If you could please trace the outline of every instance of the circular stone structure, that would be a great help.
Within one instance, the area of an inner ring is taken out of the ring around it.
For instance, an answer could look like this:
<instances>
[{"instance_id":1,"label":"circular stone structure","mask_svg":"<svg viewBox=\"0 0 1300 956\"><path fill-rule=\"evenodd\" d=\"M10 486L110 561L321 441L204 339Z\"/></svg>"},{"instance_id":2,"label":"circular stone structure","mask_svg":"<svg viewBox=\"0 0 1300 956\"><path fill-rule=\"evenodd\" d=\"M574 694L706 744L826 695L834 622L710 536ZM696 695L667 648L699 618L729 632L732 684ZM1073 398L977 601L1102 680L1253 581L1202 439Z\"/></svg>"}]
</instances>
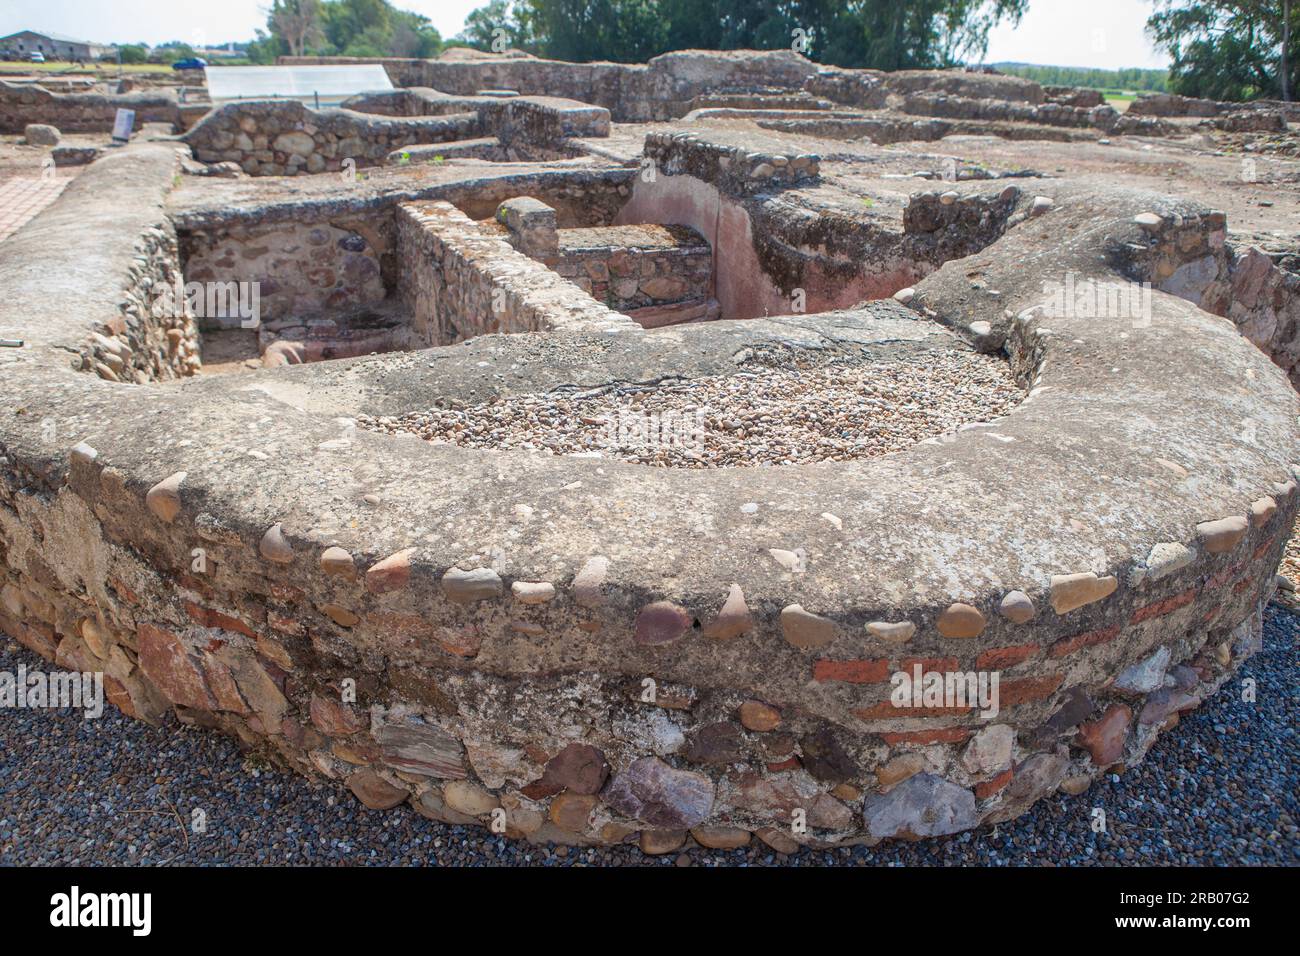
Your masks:
<instances>
[{"instance_id":1,"label":"circular stone structure","mask_svg":"<svg viewBox=\"0 0 1300 956\"><path fill-rule=\"evenodd\" d=\"M105 673L109 700L131 716L219 728L305 773L341 781L372 809L409 801L424 815L535 840L679 847L687 831L705 847L741 846L755 834L780 850L946 834L1014 817L1059 787L1077 793L1108 768L1132 764L1260 646L1261 613L1296 512L1297 395L1285 374L1226 317L1233 305L1222 213L1156 196L1042 180L1031 190L980 181L912 198L929 215L970 215L993 241L922 269L907 291L848 310L695 323L648 331L596 303L519 334L478 335L461 344L194 379L196 326L184 311L158 319L146 293L179 277L174 144L141 144L96 161L45 214L0 247L0 334L26 343L0 352L8 403L0 419L0 628L61 667ZM921 365L946 354L1003 355L1026 394L997 413L876 456L749 467L665 468L604 456L435 443L357 425L539 398L617 402L636 389L796 370L861 377L877 361ZM990 698L897 697L898 675L969 676ZM1139 287L1144 307L1113 312L1058 291ZM463 222L436 201L399 223ZM422 248L452 260L449 232ZM509 269L488 280L513 295ZM473 248L506 255L499 237Z\"/></svg>"}]
</instances>

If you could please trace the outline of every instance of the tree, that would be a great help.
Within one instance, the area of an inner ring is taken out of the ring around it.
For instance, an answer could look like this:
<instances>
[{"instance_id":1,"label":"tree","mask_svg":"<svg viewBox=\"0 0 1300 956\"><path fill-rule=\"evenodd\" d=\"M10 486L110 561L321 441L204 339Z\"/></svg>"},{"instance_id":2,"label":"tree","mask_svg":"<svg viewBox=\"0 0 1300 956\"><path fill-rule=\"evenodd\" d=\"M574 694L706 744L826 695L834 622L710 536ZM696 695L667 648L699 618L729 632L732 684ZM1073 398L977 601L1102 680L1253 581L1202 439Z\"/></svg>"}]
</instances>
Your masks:
<instances>
[{"instance_id":1,"label":"tree","mask_svg":"<svg viewBox=\"0 0 1300 956\"><path fill-rule=\"evenodd\" d=\"M483 51L493 51L494 40L500 48L533 49L532 39L525 26L518 17L510 0L492 0L488 4L472 11L467 17L464 28L457 39L464 44Z\"/></svg>"},{"instance_id":2,"label":"tree","mask_svg":"<svg viewBox=\"0 0 1300 956\"><path fill-rule=\"evenodd\" d=\"M386 57L391 56L425 58L436 55L442 49L442 37L425 16L397 9L385 0L276 0L268 17L267 32L258 31L257 39L249 47L249 58L255 62L270 62L287 51L291 56L312 53L366 57Z\"/></svg>"},{"instance_id":3,"label":"tree","mask_svg":"<svg viewBox=\"0 0 1300 956\"><path fill-rule=\"evenodd\" d=\"M815 61L849 67L907 68L952 66L967 58L980 59L986 49L989 29L1002 19L1019 20L1029 0L727 0L515 0L494 0L470 15L462 40L488 50L492 29L501 29L516 44L544 56L583 62L597 59L636 62L673 49L795 49L797 40L806 41L797 47Z\"/></svg>"},{"instance_id":4,"label":"tree","mask_svg":"<svg viewBox=\"0 0 1300 956\"><path fill-rule=\"evenodd\" d=\"M148 50L144 45L138 44L127 44L119 47L118 52L121 63L131 65L147 63L148 57Z\"/></svg>"},{"instance_id":5,"label":"tree","mask_svg":"<svg viewBox=\"0 0 1300 956\"><path fill-rule=\"evenodd\" d=\"M1157 44L1171 55L1170 90L1184 95L1234 101L1258 98L1290 97L1296 78L1294 74L1297 50L1296 8L1289 0L1157 0L1158 11L1148 20L1147 29Z\"/></svg>"},{"instance_id":6,"label":"tree","mask_svg":"<svg viewBox=\"0 0 1300 956\"><path fill-rule=\"evenodd\" d=\"M268 26L272 34L282 39L292 56L303 56L309 47L319 43L322 37L322 5L320 0L275 0L268 17Z\"/></svg>"}]
</instances>

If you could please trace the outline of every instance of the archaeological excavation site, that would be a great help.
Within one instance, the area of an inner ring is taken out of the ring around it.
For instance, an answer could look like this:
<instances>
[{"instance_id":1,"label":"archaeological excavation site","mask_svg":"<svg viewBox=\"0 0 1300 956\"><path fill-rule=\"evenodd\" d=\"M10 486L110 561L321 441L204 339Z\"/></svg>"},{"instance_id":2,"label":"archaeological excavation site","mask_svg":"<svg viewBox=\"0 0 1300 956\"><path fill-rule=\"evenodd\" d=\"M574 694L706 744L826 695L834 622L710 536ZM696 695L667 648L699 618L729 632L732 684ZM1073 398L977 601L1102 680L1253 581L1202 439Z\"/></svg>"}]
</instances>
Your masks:
<instances>
[{"instance_id":1,"label":"archaeological excavation site","mask_svg":"<svg viewBox=\"0 0 1300 956\"><path fill-rule=\"evenodd\" d=\"M216 101L164 91L84 92L0 81L0 133L39 139L60 194L0 244L0 631L59 669L102 673L108 704L140 722L236 738L242 748L381 814L404 804L423 816L542 846L633 845L648 855L763 845L778 853L937 838L996 825L1139 765L1257 651L1300 500L1300 246L1280 237L1270 185L1237 177L1242 143L1289 143L1290 104L1227 104L1148 95L1120 113L1093 90L1049 86L988 70L881 71L823 66L793 51L678 51L639 64L579 63L460 50L454 57L379 60L393 87L322 106L296 98ZM131 109L136 129L110 144L118 110Z\"/></svg>"}]
</instances>

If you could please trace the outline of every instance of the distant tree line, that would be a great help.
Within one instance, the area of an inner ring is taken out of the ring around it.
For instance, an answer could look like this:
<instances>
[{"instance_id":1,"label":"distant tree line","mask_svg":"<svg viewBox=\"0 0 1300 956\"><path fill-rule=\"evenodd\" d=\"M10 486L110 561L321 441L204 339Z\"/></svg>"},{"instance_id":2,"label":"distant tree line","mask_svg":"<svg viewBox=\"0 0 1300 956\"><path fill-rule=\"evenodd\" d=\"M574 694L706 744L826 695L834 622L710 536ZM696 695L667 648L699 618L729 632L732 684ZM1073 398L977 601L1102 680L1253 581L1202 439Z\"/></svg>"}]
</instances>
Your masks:
<instances>
[{"instance_id":1,"label":"distant tree line","mask_svg":"<svg viewBox=\"0 0 1300 956\"><path fill-rule=\"evenodd\" d=\"M1032 80L1046 86L1071 86L1103 90L1118 90L1142 92L1166 92L1168 88L1169 72L1165 70L1130 68L1116 70L1009 63L998 63L993 66L1002 72Z\"/></svg>"},{"instance_id":2,"label":"distant tree line","mask_svg":"<svg viewBox=\"0 0 1300 956\"><path fill-rule=\"evenodd\" d=\"M989 30L1002 19L1017 23L1029 0L732 0L493 0L470 14L460 40L483 50L518 48L544 57L580 62L599 60L639 63L664 52L683 49L795 49L817 62L847 67L889 69L948 67L984 58Z\"/></svg>"},{"instance_id":3,"label":"distant tree line","mask_svg":"<svg viewBox=\"0 0 1300 956\"><path fill-rule=\"evenodd\" d=\"M458 41L483 50L521 49L544 57L573 61L643 62L664 52L683 49L795 49L817 62L847 67L887 69L940 68L984 61L990 29L1000 22L1018 23L1030 0L491 0L470 14ZM1172 92L1215 99L1290 98L1296 84L1296 65L1300 58L1300 0L1153 0L1155 10L1147 24L1148 34L1172 58L1169 72L1133 69L1114 71L1014 64L1006 70L1047 84ZM273 0L266 26L247 48L250 61L268 63L285 54L432 57L445 48L442 38L425 16L401 10L386 0ZM125 63L151 55L141 47L123 47ZM180 58L181 44L157 56Z\"/></svg>"}]
</instances>

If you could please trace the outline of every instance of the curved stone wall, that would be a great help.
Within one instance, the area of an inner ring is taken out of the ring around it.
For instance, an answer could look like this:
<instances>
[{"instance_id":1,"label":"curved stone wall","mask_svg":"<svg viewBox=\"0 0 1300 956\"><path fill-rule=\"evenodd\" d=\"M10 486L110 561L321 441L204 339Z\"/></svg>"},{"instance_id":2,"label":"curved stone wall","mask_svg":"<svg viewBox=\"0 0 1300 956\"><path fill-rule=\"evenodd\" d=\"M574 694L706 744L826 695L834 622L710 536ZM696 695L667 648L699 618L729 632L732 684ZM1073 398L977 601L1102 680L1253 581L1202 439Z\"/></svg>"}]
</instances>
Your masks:
<instances>
[{"instance_id":1,"label":"curved stone wall","mask_svg":"<svg viewBox=\"0 0 1300 956\"><path fill-rule=\"evenodd\" d=\"M1212 213L1149 195L1044 184L1045 197L1018 197L997 242L937 269L904 296L848 312L641 330L632 323L480 338L452 347L167 384L127 385L83 370L82 337L121 314L118 295L136 281L139 238L158 228L175 154L139 146L92 165L32 227L0 247L0 331L24 330L28 346L0 357L15 410L0 419L0 628L63 666L105 671L111 701L131 715L217 727L305 772L338 779L375 809L409 800L424 814L533 839L607 843L688 830L705 846L741 845L754 832L777 848L939 835L1014 816L1057 787L1079 791L1107 767L1132 763L1259 646L1259 612L1300 502L1294 475L1300 401L1283 372L1226 321L1164 291L1151 293L1149 314L1108 319L1054 308L1044 285L1065 275L1110 282L1168 238L1181 249ZM355 427L422 408L593 390L740 375L766 368L856 367L874 361L924 362L937 349L1004 349L1028 394L1012 413L877 459L780 467L680 470L610 460L459 448ZM890 677L914 669L1000 675L997 715L982 717L973 706L894 706ZM94 205L99 190L114 215L91 250L70 210Z\"/></svg>"}]
</instances>

